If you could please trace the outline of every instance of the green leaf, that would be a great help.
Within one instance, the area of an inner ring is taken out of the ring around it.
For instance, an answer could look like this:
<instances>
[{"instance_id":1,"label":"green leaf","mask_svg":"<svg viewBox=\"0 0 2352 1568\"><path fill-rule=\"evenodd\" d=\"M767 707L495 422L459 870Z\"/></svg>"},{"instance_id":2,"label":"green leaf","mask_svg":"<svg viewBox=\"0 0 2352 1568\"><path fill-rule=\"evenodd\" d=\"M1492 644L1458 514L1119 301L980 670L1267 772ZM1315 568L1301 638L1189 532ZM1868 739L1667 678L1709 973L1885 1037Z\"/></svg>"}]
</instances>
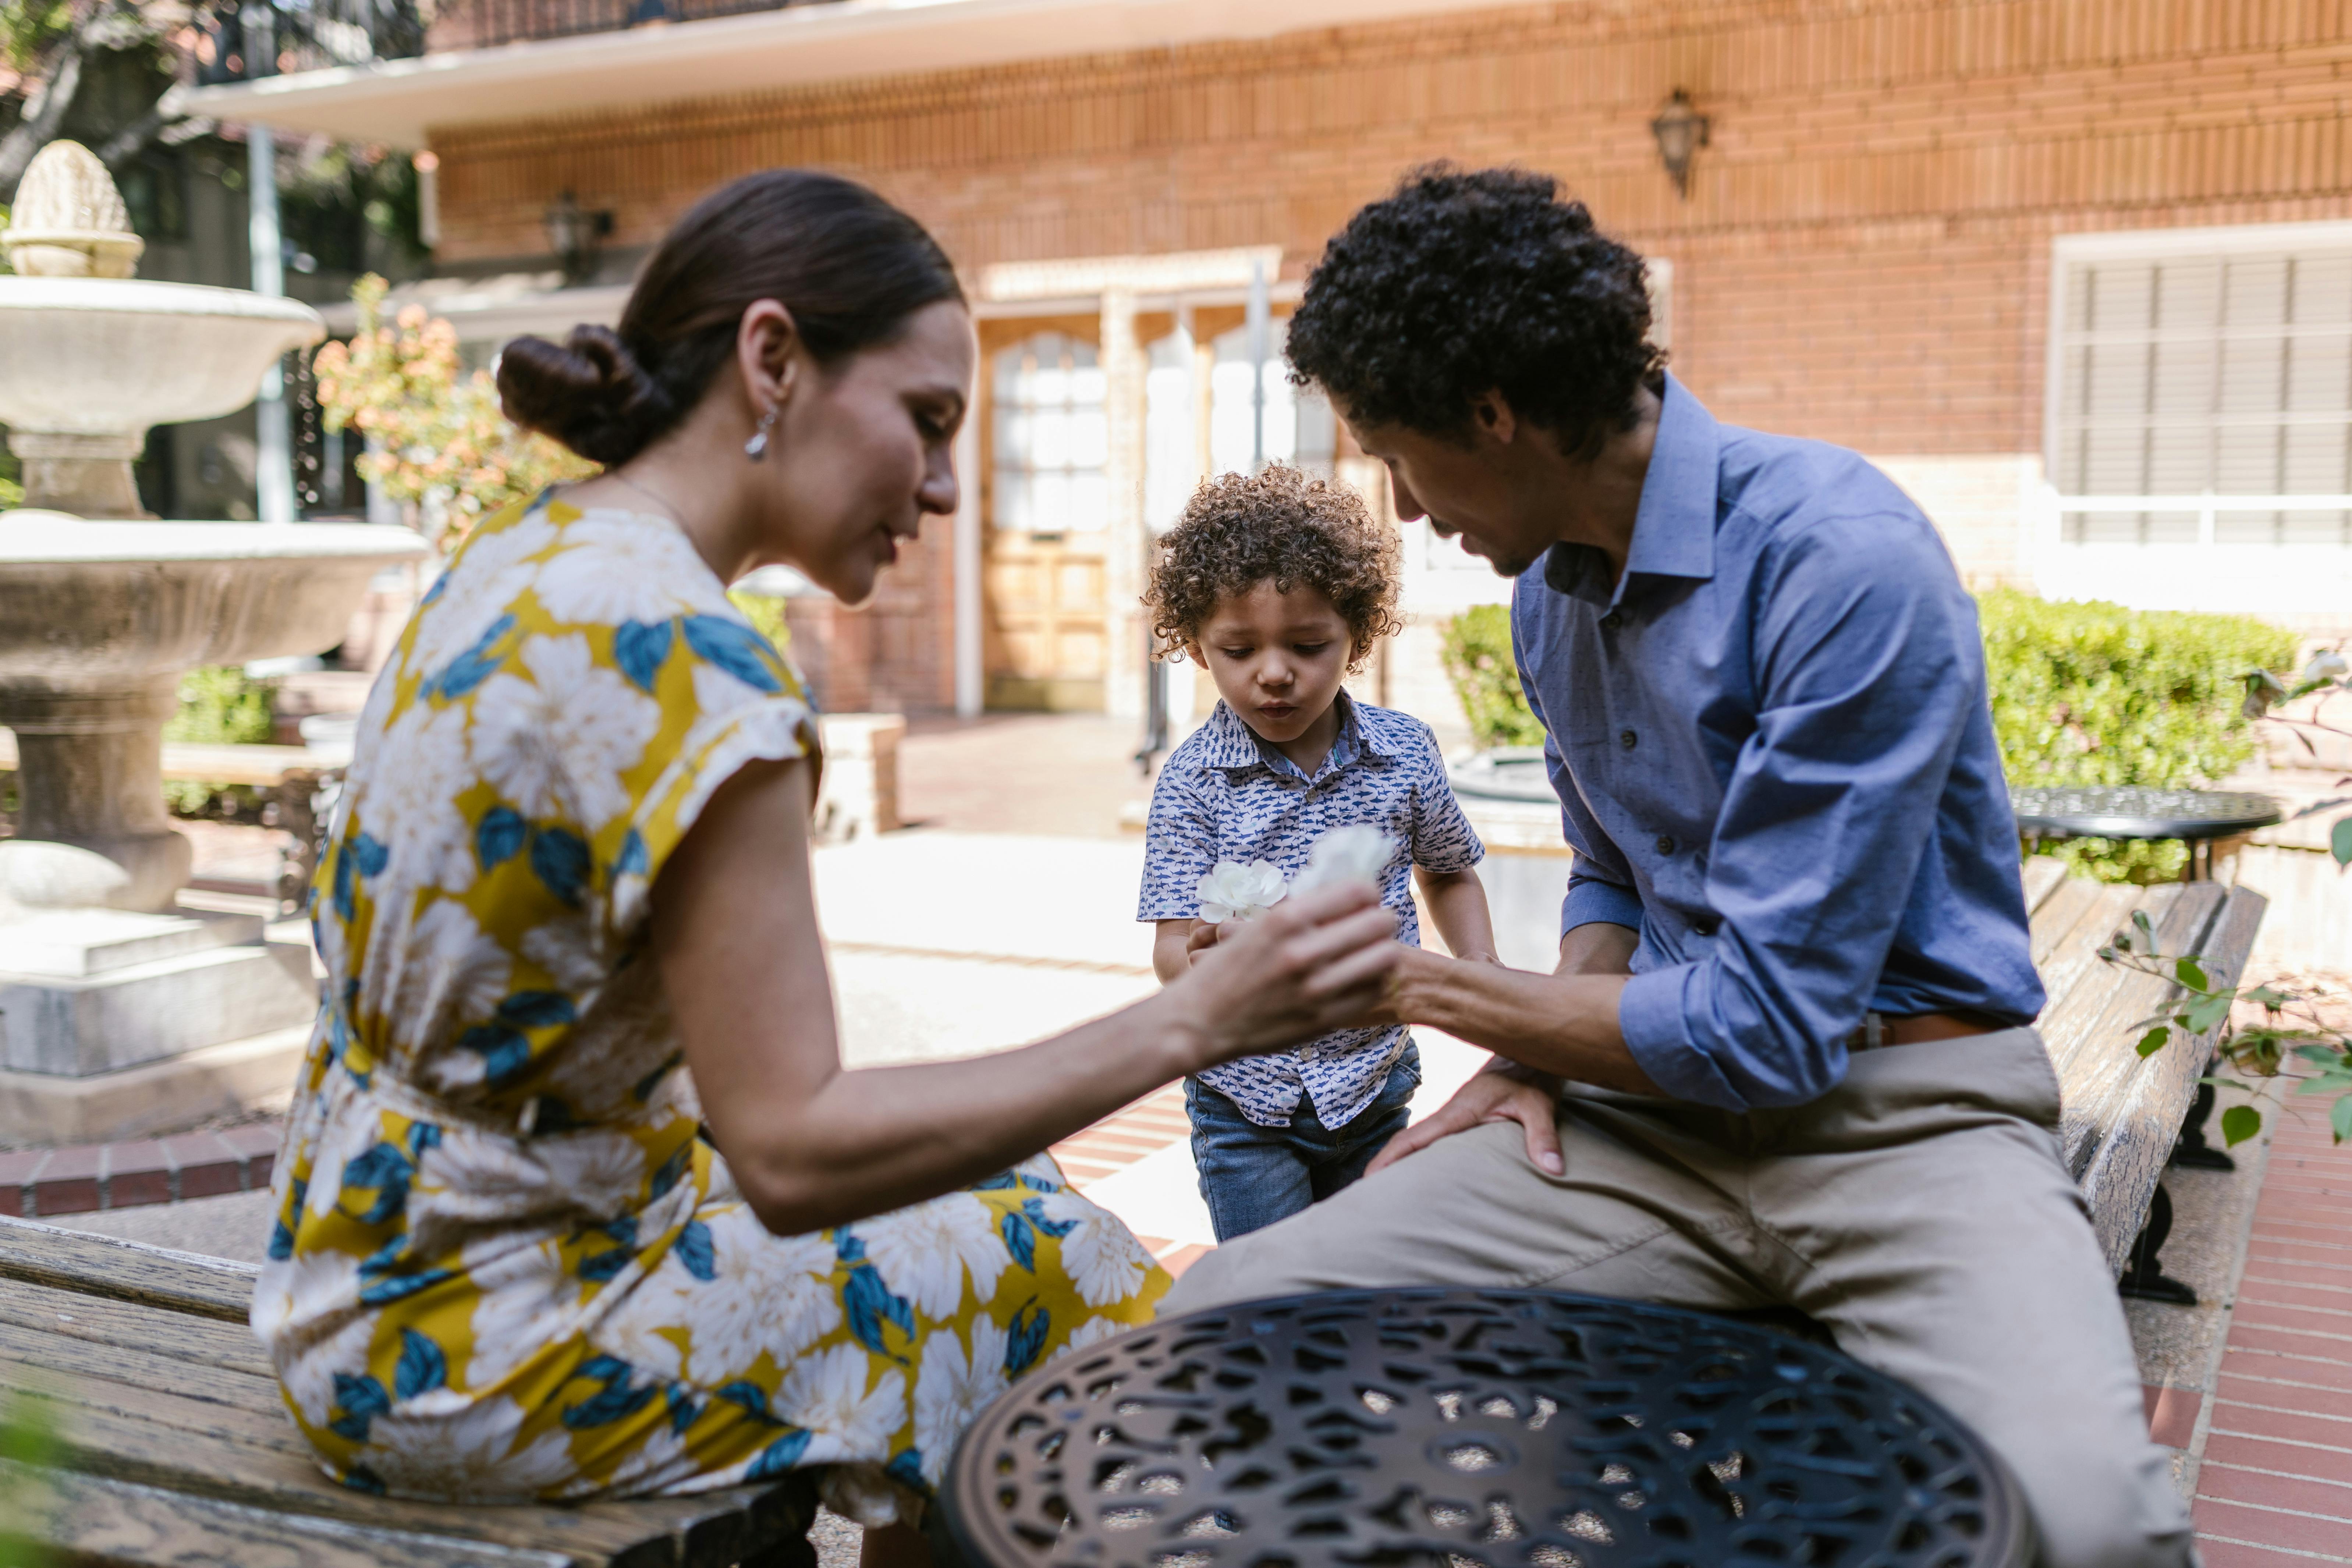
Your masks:
<instances>
[{"instance_id":1,"label":"green leaf","mask_svg":"<svg viewBox=\"0 0 2352 1568\"><path fill-rule=\"evenodd\" d=\"M2331 1110L2331 1122L2333 1140L2339 1143L2352 1140L2352 1095L2347 1095L2336 1102Z\"/></svg>"},{"instance_id":2,"label":"green leaf","mask_svg":"<svg viewBox=\"0 0 2352 1568\"><path fill-rule=\"evenodd\" d=\"M2297 1058L2312 1063L2324 1069L2352 1070L2352 1054L2344 1053L2326 1045L2305 1045L2296 1047L2294 1053Z\"/></svg>"},{"instance_id":3,"label":"green leaf","mask_svg":"<svg viewBox=\"0 0 2352 1568\"><path fill-rule=\"evenodd\" d=\"M2232 1147L2255 1136L2262 1125L2260 1113L2251 1106L2231 1106L2223 1111L2221 1123L2226 1144Z\"/></svg>"},{"instance_id":4,"label":"green leaf","mask_svg":"<svg viewBox=\"0 0 2352 1568\"><path fill-rule=\"evenodd\" d=\"M2284 992L2265 984L2242 993L2242 999L2256 1003L2274 1011L2284 1004L2296 999L2294 994Z\"/></svg>"},{"instance_id":5,"label":"green leaf","mask_svg":"<svg viewBox=\"0 0 2352 1568\"><path fill-rule=\"evenodd\" d=\"M2182 1012L2184 1026L2190 1035L2201 1036L2216 1028L2228 1017L2233 998L2225 993L2201 997Z\"/></svg>"},{"instance_id":6,"label":"green leaf","mask_svg":"<svg viewBox=\"0 0 2352 1568\"><path fill-rule=\"evenodd\" d=\"M2144 910L2134 910L2131 918L2133 925L2147 943L2148 951L2154 952L2154 941L2151 919Z\"/></svg>"},{"instance_id":7,"label":"green leaf","mask_svg":"<svg viewBox=\"0 0 2352 1568\"><path fill-rule=\"evenodd\" d=\"M2143 1058L2149 1057L2165 1045L2169 1037L2169 1030L2162 1026L2150 1029L2140 1038L2136 1048L2138 1056Z\"/></svg>"},{"instance_id":8,"label":"green leaf","mask_svg":"<svg viewBox=\"0 0 2352 1568\"><path fill-rule=\"evenodd\" d=\"M2333 858L2341 865L2352 864L2352 815L2339 820L2333 826L2330 835L2330 848Z\"/></svg>"},{"instance_id":9,"label":"green leaf","mask_svg":"<svg viewBox=\"0 0 2352 1568\"><path fill-rule=\"evenodd\" d=\"M2194 991L2203 992L2209 989L2209 982L2205 972L2193 958L2185 956L2175 962L2175 975L2179 984Z\"/></svg>"}]
</instances>

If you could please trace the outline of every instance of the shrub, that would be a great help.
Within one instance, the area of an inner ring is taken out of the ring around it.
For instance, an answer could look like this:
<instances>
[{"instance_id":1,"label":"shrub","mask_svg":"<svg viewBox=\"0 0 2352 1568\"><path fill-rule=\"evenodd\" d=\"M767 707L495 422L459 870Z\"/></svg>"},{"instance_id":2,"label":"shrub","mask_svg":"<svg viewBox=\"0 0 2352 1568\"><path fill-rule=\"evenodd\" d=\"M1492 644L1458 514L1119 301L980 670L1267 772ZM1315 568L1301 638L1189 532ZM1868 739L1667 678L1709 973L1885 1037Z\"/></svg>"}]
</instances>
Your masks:
<instances>
[{"instance_id":1,"label":"shrub","mask_svg":"<svg viewBox=\"0 0 2352 1568\"><path fill-rule=\"evenodd\" d=\"M1468 719L1475 740L1482 746L1541 744L1544 731L1526 702L1513 656L1508 607L1482 605L1454 617L1444 630L1443 646L1445 667L1454 690Z\"/></svg>"},{"instance_id":2,"label":"shrub","mask_svg":"<svg viewBox=\"0 0 2352 1568\"><path fill-rule=\"evenodd\" d=\"M182 677L178 691L178 710L163 730L166 740L206 743L265 743L272 739L274 681L249 679L238 666L217 666L192 668ZM217 796L235 795L240 807L249 803L243 796L254 794L249 788L204 781L166 779L163 789L173 813L186 816L206 815Z\"/></svg>"},{"instance_id":3,"label":"shrub","mask_svg":"<svg viewBox=\"0 0 2352 1568\"><path fill-rule=\"evenodd\" d=\"M2248 616L2137 611L2102 602L2060 604L2012 590L1995 590L1979 599L1995 728L2009 779L2013 785L2097 784L2193 787L2214 784L2251 760L2259 743L2242 711L2242 670L2286 665L2297 648L2294 635ZM2052 845L2049 850L2083 873L2110 881L2168 879L2180 874L2186 849L2177 842L2121 843L2086 839Z\"/></svg>"}]
</instances>

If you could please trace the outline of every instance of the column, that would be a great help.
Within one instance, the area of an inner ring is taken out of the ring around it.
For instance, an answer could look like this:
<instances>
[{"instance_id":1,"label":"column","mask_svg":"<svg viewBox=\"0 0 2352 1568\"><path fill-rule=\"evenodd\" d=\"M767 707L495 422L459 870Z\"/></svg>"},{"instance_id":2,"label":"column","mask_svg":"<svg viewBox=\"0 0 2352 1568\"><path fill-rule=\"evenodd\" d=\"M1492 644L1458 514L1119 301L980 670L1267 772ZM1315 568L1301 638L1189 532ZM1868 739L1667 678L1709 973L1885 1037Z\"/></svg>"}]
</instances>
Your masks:
<instances>
[{"instance_id":1,"label":"column","mask_svg":"<svg viewBox=\"0 0 2352 1568\"><path fill-rule=\"evenodd\" d=\"M1139 601L1148 555L1144 513L1147 360L1137 337L1135 296L1131 289L1113 286L1101 296L1100 361L1104 373L1108 447L1106 472L1109 500L1107 519L1105 707L1111 716L1140 718L1145 710L1147 657Z\"/></svg>"},{"instance_id":2,"label":"column","mask_svg":"<svg viewBox=\"0 0 2352 1568\"><path fill-rule=\"evenodd\" d=\"M958 479L959 502L953 520L952 571L954 703L959 718L979 717L984 705L983 627L984 604L984 543L982 531L979 415L968 415L954 441L953 459Z\"/></svg>"}]
</instances>

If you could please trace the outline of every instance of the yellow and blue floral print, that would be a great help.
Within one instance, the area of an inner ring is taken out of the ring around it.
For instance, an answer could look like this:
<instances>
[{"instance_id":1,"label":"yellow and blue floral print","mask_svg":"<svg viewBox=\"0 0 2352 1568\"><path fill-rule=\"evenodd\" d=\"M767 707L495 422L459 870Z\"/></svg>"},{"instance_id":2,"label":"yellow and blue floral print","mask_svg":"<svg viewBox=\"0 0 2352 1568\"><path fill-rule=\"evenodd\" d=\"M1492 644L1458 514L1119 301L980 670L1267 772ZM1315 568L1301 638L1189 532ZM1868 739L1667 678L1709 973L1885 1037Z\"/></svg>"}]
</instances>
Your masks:
<instances>
[{"instance_id":1,"label":"yellow and blue floral print","mask_svg":"<svg viewBox=\"0 0 2352 1568\"><path fill-rule=\"evenodd\" d=\"M795 673L726 600L723 586L667 519L538 500L483 523L426 597L371 695L311 908L326 991L277 1170L278 1219L252 1312L299 1426L344 1483L411 1497L487 1501L692 1491L815 1466L835 1507L877 1524L934 1488L958 1433L1007 1382L1051 1357L1147 1320L1169 1279L1118 1221L1073 1191L1045 1155L976 1187L824 1233L778 1237L753 1217L709 1142L645 938L651 885L719 784L751 760L817 759L815 720Z\"/></svg>"}]
</instances>

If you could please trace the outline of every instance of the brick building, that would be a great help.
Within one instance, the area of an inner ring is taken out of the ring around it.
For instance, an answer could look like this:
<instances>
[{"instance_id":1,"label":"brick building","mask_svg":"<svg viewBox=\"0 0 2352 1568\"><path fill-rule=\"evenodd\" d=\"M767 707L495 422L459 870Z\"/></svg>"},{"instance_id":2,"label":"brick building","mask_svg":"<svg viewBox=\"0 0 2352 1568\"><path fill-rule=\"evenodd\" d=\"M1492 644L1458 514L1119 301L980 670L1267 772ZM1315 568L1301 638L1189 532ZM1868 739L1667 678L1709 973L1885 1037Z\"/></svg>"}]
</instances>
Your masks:
<instances>
[{"instance_id":1,"label":"brick building","mask_svg":"<svg viewBox=\"0 0 2352 1568\"><path fill-rule=\"evenodd\" d=\"M1676 372L1726 420L1849 444L1876 459L1936 517L1969 579L2168 607L2251 609L2321 629L2352 616L2352 0L1627 0L1486 8L1442 0L847 0L634 26L623 1L451 0L425 59L281 78L198 95L219 116L417 148L433 168L444 298L469 337L611 315L633 259L703 190L763 165L819 164L866 179L929 223L964 268L983 324L983 398L963 456L969 503L867 609L796 604L799 648L833 707L1104 706L1128 711L1141 699L1142 635L1130 607L1150 530L1196 477L1264 448L1363 479L1325 410L1268 381L1265 437L1257 437L1251 367L1330 232L1415 162L1517 163L1559 174L1609 229L1655 259L1662 326ZM1434 701L1433 618L1504 587L1410 530L1415 629L1388 662L1393 697ZM613 220L597 274L551 290L548 212L565 194ZM1679 192L1651 123L1678 90L1708 124ZM1253 278L1274 322L1251 331Z\"/></svg>"}]
</instances>

